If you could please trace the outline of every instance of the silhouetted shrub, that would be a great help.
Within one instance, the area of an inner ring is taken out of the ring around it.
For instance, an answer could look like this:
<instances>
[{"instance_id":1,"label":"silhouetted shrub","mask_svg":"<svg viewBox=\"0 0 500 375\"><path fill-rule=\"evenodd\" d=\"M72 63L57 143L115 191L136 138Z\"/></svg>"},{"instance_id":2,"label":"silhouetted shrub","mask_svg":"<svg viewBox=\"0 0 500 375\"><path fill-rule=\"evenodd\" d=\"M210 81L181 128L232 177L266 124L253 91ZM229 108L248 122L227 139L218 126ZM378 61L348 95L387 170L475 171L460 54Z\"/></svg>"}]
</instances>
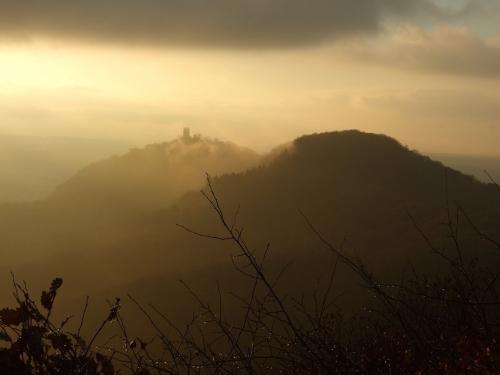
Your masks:
<instances>
[{"instance_id":1,"label":"silhouetted shrub","mask_svg":"<svg viewBox=\"0 0 500 375\"><path fill-rule=\"evenodd\" d=\"M86 314L82 314L81 323L77 332L65 332L65 327L71 317L67 318L57 325L50 320L57 294L63 283L62 279L55 278L48 291L43 291L40 300L40 307L30 296L27 287L18 283L13 278L14 296L18 306L14 308L7 308L0 310L0 341L5 344L0 350L0 374L35 374L40 375L59 374L112 375L115 371L111 357L92 350L93 343L103 329L104 325L116 319L119 307L119 301L112 307L108 316L88 344L79 332Z\"/></svg>"}]
</instances>

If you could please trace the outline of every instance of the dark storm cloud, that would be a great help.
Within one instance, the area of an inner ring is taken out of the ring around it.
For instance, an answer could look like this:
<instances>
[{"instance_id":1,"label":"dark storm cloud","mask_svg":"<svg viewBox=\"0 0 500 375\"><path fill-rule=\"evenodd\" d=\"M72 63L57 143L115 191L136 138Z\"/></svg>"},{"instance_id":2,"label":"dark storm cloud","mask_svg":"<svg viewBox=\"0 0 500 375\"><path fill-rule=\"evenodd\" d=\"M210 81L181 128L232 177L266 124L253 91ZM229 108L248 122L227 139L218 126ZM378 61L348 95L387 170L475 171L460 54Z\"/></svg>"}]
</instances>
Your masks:
<instances>
[{"instance_id":1,"label":"dark storm cloud","mask_svg":"<svg viewBox=\"0 0 500 375\"><path fill-rule=\"evenodd\" d=\"M430 0L11 0L0 2L0 38L27 38L39 36L88 40L106 42L217 47L282 47L308 45L352 34L376 32L385 17L412 15L429 5Z\"/></svg>"}]
</instances>

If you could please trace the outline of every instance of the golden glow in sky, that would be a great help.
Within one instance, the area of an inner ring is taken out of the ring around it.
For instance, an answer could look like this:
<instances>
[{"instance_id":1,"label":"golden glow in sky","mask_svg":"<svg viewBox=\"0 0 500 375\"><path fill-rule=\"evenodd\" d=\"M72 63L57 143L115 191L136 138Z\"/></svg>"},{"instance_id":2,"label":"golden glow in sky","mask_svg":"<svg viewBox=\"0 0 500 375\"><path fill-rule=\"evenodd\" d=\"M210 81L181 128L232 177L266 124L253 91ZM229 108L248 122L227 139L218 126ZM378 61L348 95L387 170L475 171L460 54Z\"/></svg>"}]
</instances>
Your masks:
<instances>
[{"instance_id":1,"label":"golden glow in sky","mask_svg":"<svg viewBox=\"0 0 500 375\"><path fill-rule=\"evenodd\" d=\"M497 141L500 137L500 88L500 33L485 35L473 30L465 21L461 24L442 23L433 25L401 23L384 26L382 31L309 46L300 45L283 48L234 48L230 39L227 46L213 48L175 45L113 43L51 38L16 39L0 42L0 134L47 135L117 139L139 144L165 140L177 136L183 126L189 126L197 132L233 141L262 151L305 133L354 128L369 131L386 133L422 151L486 154L499 154Z\"/></svg>"}]
</instances>

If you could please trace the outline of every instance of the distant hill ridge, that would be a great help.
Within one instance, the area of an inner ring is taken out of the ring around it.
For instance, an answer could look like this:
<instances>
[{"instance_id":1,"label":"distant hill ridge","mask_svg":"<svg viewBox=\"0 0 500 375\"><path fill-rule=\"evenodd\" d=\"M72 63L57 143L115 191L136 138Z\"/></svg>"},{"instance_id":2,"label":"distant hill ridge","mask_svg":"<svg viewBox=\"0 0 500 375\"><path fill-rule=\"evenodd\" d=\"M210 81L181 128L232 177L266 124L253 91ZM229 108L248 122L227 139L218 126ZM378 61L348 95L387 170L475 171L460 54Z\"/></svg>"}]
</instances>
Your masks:
<instances>
[{"instance_id":1,"label":"distant hill ridge","mask_svg":"<svg viewBox=\"0 0 500 375\"><path fill-rule=\"evenodd\" d=\"M444 202L445 184L447 180L450 195L457 194L463 198L474 196L479 193L493 193L494 188L478 181L414 151L408 149L395 140L384 135L370 134L353 130L347 131L316 134L301 137L279 151L262 167L248 172L243 176L232 176L222 177L220 184L224 185L225 180L240 180L249 183L248 178L265 178L269 180L267 186L274 180L278 180L283 185L288 179L290 184L285 187L290 191L305 189L320 190L329 184L338 194L340 189L346 193L363 192L371 195L380 194L409 201L418 198ZM477 195L475 199L482 200Z\"/></svg>"},{"instance_id":2,"label":"distant hill ridge","mask_svg":"<svg viewBox=\"0 0 500 375\"><path fill-rule=\"evenodd\" d=\"M198 190L203 186L205 173L216 175L243 171L256 165L260 157L254 152L231 143L205 137L185 135L184 137L168 142L152 144L140 149L132 149L128 153L97 162L83 169L56 190L50 197L48 203L71 207L85 205L89 209L96 209L114 216L129 213L140 213L167 207L189 190Z\"/></svg>"}]
</instances>

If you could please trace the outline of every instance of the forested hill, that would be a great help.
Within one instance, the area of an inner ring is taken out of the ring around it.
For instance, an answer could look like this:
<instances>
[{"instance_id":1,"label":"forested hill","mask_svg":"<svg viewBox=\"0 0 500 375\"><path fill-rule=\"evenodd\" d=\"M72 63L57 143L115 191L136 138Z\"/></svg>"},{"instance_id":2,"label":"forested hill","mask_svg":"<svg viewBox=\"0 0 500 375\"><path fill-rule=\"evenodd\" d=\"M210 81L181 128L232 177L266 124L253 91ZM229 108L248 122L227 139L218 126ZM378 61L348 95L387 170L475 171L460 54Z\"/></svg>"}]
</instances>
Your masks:
<instances>
[{"instance_id":1,"label":"forested hill","mask_svg":"<svg viewBox=\"0 0 500 375\"><path fill-rule=\"evenodd\" d=\"M496 218L500 197L494 185L484 184L404 147L396 141L386 136L347 131L304 136L283 147L257 167L252 167L257 160L255 154L226 144L209 142L187 144L183 141L154 146L91 166L58 190L34 216L32 207L13 207L3 212L4 232L0 238L2 251L16 249L24 264L32 259L24 254L33 254L33 266L11 267L27 279L34 277L40 282L57 274L87 294L108 290L116 294L132 289L162 304L177 286L176 278L205 280L200 284L208 288L215 280L229 277L231 247L227 243L202 239L177 227L181 224L199 232L220 235L222 231L215 214L198 191L182 194L180 187L198 189L203 183L207 171L213 175L213 188L229 218L245 229L245 239L258 253L271 243L270 264L281 265L288 260L296 261L290 269L291 280L287 285L291 288L313 282L324 264L330 265L328 255L308 228L299 210L303 212L329 240L362 259L378 274L394 277L411 261L428 269L437 266L429 255L430 250L418 230L422 230L439 249L449 246L447 202L452 216L460 220L460 235L469 254L474 253L476 237L468 219L495 237L499 234ZM128 212L127 219L104 222L97 226L89 226L87 222L98 222L109 212ZM58 222L50 223L52 212L63 212ZM467 217L455 212L458 203Z\"/></svg>"},{"instance_id":2,"label":"forested hill","mask_svg":"<svg viewBox=\"0 0 500 375\"><path fill-rule=\"evenodd\" d=\"M200 190L205 182L205 172L214 175L243 171L256 165L260 156L252 151L227 142L197 136L181 138L168 142L150 145L140 149L134 149L123 155L111 157L85 167L60 186L46 199L38 202L21 204L12 204L0 206L0 250L6 262L13 257L20 258L24 261L31 261L57 253L77 252L81 249L89 254L95 254L97 243L101 240L107 243L115 244L115 234L119 232L121 238L125 233L115 227L136 217L168 207L182 195L191 190ZM96 231L102 231L103 235L96 235Z\"/></svg>"},{"instance_id":3,"label":"forested hill","mask_svg":"<svg viewBox=\"0 0 500 375\"><path fill-rule=\"evenodd\" d=\"M259 157L256 153L227 142L199 137L187 137L168 142L150 145L140 149L133 149L123 155L116 156L96 162L82 169L68 180L60 185L44 200L33 203L0 206L0 218L4 232L21 230L28 234L32 228L36 231L54 230L58 232L78 230L83 225L101 225L102 223L126 220L130 217L168 207L183 194L191 190L198 190L203 186L206 172L215 175L242 171L257 164Z\"/></svg>"},{"instance_id":4,"label":"forested hill","mask_svg":"<svg viewBox=\"0 0 500 375\"><path fill-rule=\"evenodd\" d=\"M383 262L390 262L389 253L401 258L407 257L409 248L421 248L422 244L410 216L436 236L446 229L447 203L452 208L458 203L471 218L485 225L494 219L493 212L499 208L499 195L494 185L487 185L406 148L387 136L348 131L305 136L296 140L265 165L241 174L229 175L214 179L214 187L229 215L240 205L240 222L261 241L276 239L284 246L300 251L308 232L297 210L301 210L333 239L339 242L346 236L354 249L369 256L383 257ZM195 222L201 225L209 220L201 212L189 210L190 214L182 218L183 223ZM184 200L185 205L202 204L200 194L193 194Z\"/></svg>"},{"instance_id":5,"label":"forested hill","mask_svg":"<svg viewBox=\"0 0 500 375\"><path fill-rule=\"evenodd\" d=\"M48 200L47 204L73 208L77 210L97 210L115 216L148 212L168 207L189 190L199 190L204 184L205 172L215 176L227 173L241 172L257 165L260 156L254 152L231 143L197 136L189 136L169 142L149 145L141 149L134 149L122 156L117 156L98 162L83 169L68 181L60 186Z\"/></svg>"}]
</instances>

